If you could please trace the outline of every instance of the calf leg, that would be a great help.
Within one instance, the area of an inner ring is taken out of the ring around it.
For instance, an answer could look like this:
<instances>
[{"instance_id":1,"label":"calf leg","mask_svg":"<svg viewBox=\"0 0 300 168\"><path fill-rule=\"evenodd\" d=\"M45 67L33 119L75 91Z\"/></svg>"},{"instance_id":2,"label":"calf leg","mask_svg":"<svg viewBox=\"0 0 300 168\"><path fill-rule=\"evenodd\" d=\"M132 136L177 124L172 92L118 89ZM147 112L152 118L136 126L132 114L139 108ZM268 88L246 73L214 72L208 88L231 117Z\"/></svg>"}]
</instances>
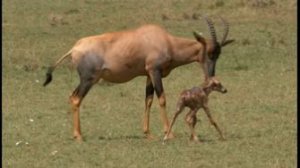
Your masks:
<instances>
[{"instance_id":1,"label":"calf leg","mask_svg":"<svg viewBox=\"0 0 300 168\"><path fill-rule=\"evenodd\" d=\"M225 139L222 132L215 121L213 119L210 113L210 111L208 107L204 107L204 110L209 119L210 123L213 125L220 135L222 140L226 140Z\"/></svg>"},{"instance_id":2,"label":"calf leg","mask_svg":"<svg viewBox=\"0 0 300 168\"><path fill-rule=\"evenodd\" d=\"M187 114L185 119L190 129L191 133L190 140L193 141L198 142L199 140L195 132L195 126L197 122L197 118L196 115L197 110L194 109L192 110Z\"/></svg>"},{"instance_id":3,"label":"calf leg","mask_svg":"<svg viewBox=\"0 0 300 168\"><path fill-rule=\"evenodd\" d=\"M166 134L163 141L166 141L168 138L174 124L176 119L181 112L183 111L184 107L184 105L182 101L180 99L179 102L177 104L176 111L174 115L170 125Z\"/></svg>"},{"instance_id":4,"label":"calf leg","mask_svg":"<svg viewBox=\"0 0 300 168\"><path fill-rule=\"evenodd\" d=\"M149 122L150 110L153 100L154 89L153 85L149 76L147 77L146 88L146 93L145 104L145 108L143 124L143 129L144 133L146 136L146 138L151 139L153 138L150 133L149 128Z\"/></svg>"}]
</instances>

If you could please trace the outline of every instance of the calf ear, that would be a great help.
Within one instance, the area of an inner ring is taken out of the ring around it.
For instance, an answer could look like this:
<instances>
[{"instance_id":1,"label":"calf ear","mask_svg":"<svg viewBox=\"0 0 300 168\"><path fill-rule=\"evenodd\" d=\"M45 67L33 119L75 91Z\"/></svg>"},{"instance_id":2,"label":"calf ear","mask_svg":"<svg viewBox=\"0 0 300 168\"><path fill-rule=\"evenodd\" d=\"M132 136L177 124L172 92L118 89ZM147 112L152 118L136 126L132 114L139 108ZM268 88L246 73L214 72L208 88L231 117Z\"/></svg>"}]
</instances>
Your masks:
<instances>
[{"instance_id":1,"label":"calf ear","mask_svg":"<svg viewBox=\"0 0 300 168\"><path fill-rule=\"evenodd\" d=\"M223 47L235 41L234 39L229 39L231 40L226 40L226 41L222 43L222 47Z\"/></svg>"},{"instance_id":2,"label":"calf ear","mask_svg":"<svg viewBox=\"0 0 300 168\"><path fill-rule=\"evenodd\" d=\"M193 30L193 34L197 41L201 43L205 43L205 38L201 35L203 34L198 32L194 31Z\"/></svg>"},{"instance_id":3,"label":"calf ear","mask_svg":"<svg viewBox=\"0 0 300 168\"><path fill-rule=\"evenodd\" d=\"M210 77L204 80L206 81L203 82L203 86L207 87L211 85L213 83L214 77Z\"/></svg>"}]
</instances>

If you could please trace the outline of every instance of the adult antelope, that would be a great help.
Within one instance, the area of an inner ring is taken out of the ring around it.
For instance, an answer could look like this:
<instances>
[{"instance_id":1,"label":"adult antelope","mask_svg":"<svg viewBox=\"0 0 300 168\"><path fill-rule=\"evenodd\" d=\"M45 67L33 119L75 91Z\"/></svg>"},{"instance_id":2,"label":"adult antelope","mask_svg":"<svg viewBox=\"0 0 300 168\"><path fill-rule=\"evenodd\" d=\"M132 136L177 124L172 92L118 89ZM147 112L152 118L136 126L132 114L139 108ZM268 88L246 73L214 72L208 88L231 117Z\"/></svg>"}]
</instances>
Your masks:
<instances>
[{"instance_id":1,"label":"adult antelope","mask_svg":"<svg viewBox=\"0 0 300 168\"><path fill-rule=\"evenodd\" d=\"M72 93L70 97L70 101L73 113L73 135L75 139L80 140L82 139L80 127L79 113L80 105L83 99L94 84L101 79L115 83L121 83L129 81L138 76L147 76L146 87L145 109L143 123L143 130L147 138L151 138L149 127L149 114L152 103L154 92L155 91L159 101L161 118L163 123L164 132L166 133L169 127L169 123L165 109L166 105L166 100L162 82L162 78L165 77L176 67L194 62L199 62L202 67L204 73L205 79L215 75L215 64L221 52L222 47L232 42L234 40L226 40L229 25L223 20L225 26L223 38L221 42L217 41L216 33L212 22L208 17L204 17L208 25L212 39L207 40L194 31L195 40L177 37L170 34L160 27L156 25L145 25L133 30L122 31L118 32L107 33L100 35L82 38L75 45L72 49L63 56L52 66L50 66L46 75L46 80L43 85L45 86L52 81L52 71L66 58L71 56L72 62L77 69L80 78L80 82L78 86Z\"/></svg>"}]
</instances>

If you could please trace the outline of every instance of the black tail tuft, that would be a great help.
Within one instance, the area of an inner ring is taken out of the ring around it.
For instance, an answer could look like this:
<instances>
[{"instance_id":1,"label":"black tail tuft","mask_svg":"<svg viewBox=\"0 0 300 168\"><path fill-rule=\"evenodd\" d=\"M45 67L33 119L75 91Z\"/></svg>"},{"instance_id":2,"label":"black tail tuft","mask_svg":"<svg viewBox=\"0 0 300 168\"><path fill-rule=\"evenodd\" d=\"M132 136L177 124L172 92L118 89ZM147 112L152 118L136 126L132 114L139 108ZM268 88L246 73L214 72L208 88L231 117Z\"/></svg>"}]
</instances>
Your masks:
<instances>
[{"instance_id":1,"label":"black tail tuft","mask_svg":"<svg viewBox=\"0 0 300 168\"><path fill-rule=\"evenodd\" d=\"M52 80L52 75L53 67L49 67L47 72L46 75L46 79L43 85L44 86L45 86L51 82Z\"/></svg>"}]
</instances>

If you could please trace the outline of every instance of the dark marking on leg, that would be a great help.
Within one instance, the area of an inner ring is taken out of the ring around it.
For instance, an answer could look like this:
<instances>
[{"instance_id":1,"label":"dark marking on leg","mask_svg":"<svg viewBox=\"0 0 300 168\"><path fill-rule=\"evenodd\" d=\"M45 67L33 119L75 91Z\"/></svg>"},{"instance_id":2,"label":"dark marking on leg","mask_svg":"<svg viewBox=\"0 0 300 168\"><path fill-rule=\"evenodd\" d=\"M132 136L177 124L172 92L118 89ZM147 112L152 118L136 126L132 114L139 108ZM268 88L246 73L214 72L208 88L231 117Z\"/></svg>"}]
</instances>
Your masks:
<instances>
[{"instance_id":1,"label":"dark marking on leg","mask_svg":"<svg viewBox=\"0 0 300 168\"><path fill-rule=\"evenodd\" d=\"M78 140L82 140L81 134L80 123L80 119L79 115L80 107L82 101L85 96L91 88L93 84L93 82L91 81L81 81L78 87L75 89L70 97L71 107L72 105L73 117L73 134L74 138Z\"/></svg>"},{"instance_id":2,"label":"dark marking on leg","mask_svg":"<svg viewBox=\"0 0 300 168\"><path fill-rule=\"evenodd\" d=\"M77 67L77 69L80 79L80 83L76 89L75 89L70 97L71 107L72 105L73 117L73 135L75 139L80 140L82 139L81 135L80 124L80 116L79 118L80 106L82 102L82 101L92 87L98 80L100 77L97 73L101 67L103 65L98 65L103 63L100 58L98 59L96 55L92 55L90 56L84 56L80 61Z\"/></svg>"},{"instance_id":3,"label":"dark marking on leg","mask_svg":"<svg viewBox=\"0 0 300 168\"><path fill-rule=\"evenodd\" d=\"M146 98L149 96L153 96L154 92L154 87L151 81L150 77L147 78L146 91ZM148 81L149 79L149 83Z\"/></svg>"},{"instance_id":4,"label":"dark marking on leg","mask_svg":"<svg viewBox=\"0 0 300 168\"><path fill-rule=\"evenodd\" d=\"M144 119L143 124L143 130L145 134L148 139L152 139L152 136L150 135L149 126L150 110L151 106L153 101L154 89L153 85L149 76L148 75L146 83L146 87L145 106Z\"/></svg>"},{"instance_id":5,"label":"dark marking on leg","mask_svg":"<svg viewBox=\"0 0 300 168\"><path fill-rule=\"evenodd\" d=\"M162 76L160 71L158 70L154 70L152 76L153 79L151 79L152 81L153 84L154 82L154 87L156 94L158 98L162 96L161 95L163 92L164 91L162 81Z\"/></svg>"},{"instance_id":6,"label":"dark marking on leg","mask_svg":"<svg viewBox=\"0 0 300 168\"><path fill-rule=\"evenodd\" d=\"M163 87L162 80L162 76L160 71L158 70L153 70L149 72L149 76L151 77L152 84L154 85L154 89L159 100L160 108L161 119L162 119L164 130L165 134L167 132L169 127L169 123L166 112L166 100Z\"/></svg>"}]
</instances>

